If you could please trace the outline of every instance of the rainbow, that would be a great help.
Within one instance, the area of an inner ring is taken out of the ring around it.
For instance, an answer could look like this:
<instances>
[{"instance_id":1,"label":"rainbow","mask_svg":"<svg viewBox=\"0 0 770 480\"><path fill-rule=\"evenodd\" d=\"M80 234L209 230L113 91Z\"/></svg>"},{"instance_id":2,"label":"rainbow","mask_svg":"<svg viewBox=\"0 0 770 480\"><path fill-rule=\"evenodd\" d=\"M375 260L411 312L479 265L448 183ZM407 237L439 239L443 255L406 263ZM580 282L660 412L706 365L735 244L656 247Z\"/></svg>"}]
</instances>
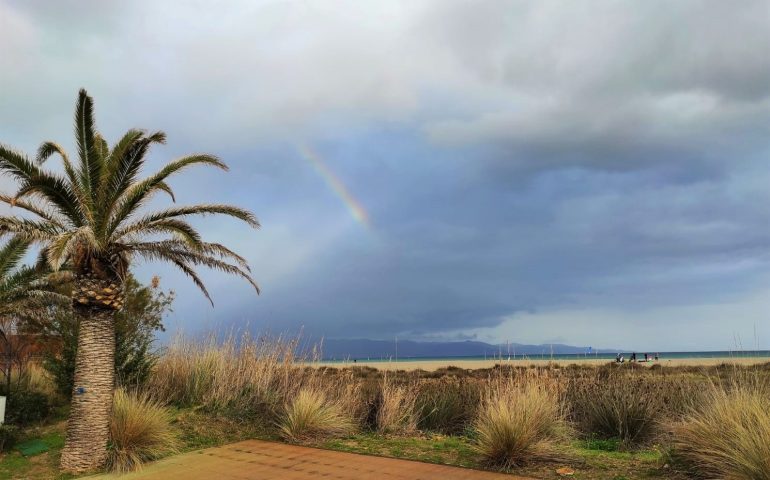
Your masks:
<instances>
[{"instance_id":1,"label":"rainbow","mask_svg":"<svg viewBox=\"0 0 770 480\"><path fill-rule=\"evenodd\" d=\"M318 153L308 146L303 144L298 147L299 155L308 162L324 180L333 192L340 198L347 208L354 219L366 228L370 226L368 213L360 203L349 191L345 185L326 164Z\"/></svg>"}]
</instances>

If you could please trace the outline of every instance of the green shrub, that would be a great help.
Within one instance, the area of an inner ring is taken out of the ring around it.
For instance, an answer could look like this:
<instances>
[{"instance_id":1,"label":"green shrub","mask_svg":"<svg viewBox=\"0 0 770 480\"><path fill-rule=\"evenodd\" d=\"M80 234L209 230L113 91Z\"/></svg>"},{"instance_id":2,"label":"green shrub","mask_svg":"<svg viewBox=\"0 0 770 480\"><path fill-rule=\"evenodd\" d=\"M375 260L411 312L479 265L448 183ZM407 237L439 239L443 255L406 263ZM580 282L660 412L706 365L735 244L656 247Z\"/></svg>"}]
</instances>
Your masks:
<instances>
[{"instance_id":1,"label":"green shrub","mask_svg":"<svg viewBox=\"0 0 770 480\"><path fill-rule=\"evenodd\" d=\"M51 408L48 397L42 393L25 390L17 390L7 399L6 412L6 422L13 425L24 426L43 421L49 416Z\"/></svg>"},{"instance_id":2,"label":"green shrub","mask_svg":"<svg viewBox=\"0 0 770 480\"><path fill-rule=\"evenodd\" d=\"M649 439L655 431L658 421L662 419L666 398L663 391L663 383L655 378L645 375L616 374L605 378L578 378L571 381L567 390L567 396L573 417L583 433L607 439L619 439L625 447Z\"/></svg>"},{"instance_id":3,"label":"green shrub","mask_svg":"<svg viewBox=\"0 0 770 480\"><path fill-rule=\"evenodd\" d=\"M13 447L17 440L19 431L17 426L4 424L0 426L0 452L6 451Z\"/></svg>"},{"instance_id":4,"label":"green shrub","mask_svg":"<svg viewBox=\"0 0 770 480\"><path fill-rule=\"evenodd\" d=\"M418 427L422 430L426 430L449 434L457 434L463 432L471 423L476 413L480 399L481 389L477 380L444 378L437 380L425 380L420 387L417 400L418 420Z\"/></svg>"}]
</instances>

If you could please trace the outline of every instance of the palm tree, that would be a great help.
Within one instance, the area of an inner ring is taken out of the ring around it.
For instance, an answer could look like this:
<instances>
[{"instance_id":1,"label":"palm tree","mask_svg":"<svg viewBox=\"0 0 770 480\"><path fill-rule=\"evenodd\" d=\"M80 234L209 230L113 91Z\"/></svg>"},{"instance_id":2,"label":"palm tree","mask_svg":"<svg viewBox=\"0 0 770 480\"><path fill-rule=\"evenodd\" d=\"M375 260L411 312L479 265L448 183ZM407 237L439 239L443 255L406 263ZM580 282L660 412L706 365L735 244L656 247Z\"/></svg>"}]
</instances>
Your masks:
<instances>
[{"instance_id":1,"label":"palm tree","mask_svg":"<svg viewBox=\"0 0 770 480\"><path fill-rule=\"evenodd\" d=\"M190 155L168 163L156 173L142 179L138 177L151 144L165 143L165 134L131 129L111 148L96 129L93 116L93 100L84 90L80 90L75 115L75 127L78 161L74 164L63 149L52 141L40 145L35 162L13 149L0 146L0 170L17 179L19 189L13 197L0 197L2 201L33 214L35 218L0 216L0 233L11 233L23 241L41 245L51 269L57 270L67 263L74 273L72 304L80 324L71 411L61 462L64 471L82 472L100 468L106 460L114 382L113 360L115 347L114 314L123 307L122 285L132 258L169 262L187 275L211 302L211 297L194 268L202 266L243 277L259 292L244 258L221 244L204 242L200 234L185 220L191 216L217 214L232 216L255 228L260 227L253 214L241 208L222 204L206 204L168 208L160 211L142 213L143 208L156 193L165 193L175 198L167 181L173 175L189 167L202 164L227 171L227 166L214 156L203 154ZM63 175L43 169L42 164L55 153L63 162Z\"/></svg>"}]
</instances>

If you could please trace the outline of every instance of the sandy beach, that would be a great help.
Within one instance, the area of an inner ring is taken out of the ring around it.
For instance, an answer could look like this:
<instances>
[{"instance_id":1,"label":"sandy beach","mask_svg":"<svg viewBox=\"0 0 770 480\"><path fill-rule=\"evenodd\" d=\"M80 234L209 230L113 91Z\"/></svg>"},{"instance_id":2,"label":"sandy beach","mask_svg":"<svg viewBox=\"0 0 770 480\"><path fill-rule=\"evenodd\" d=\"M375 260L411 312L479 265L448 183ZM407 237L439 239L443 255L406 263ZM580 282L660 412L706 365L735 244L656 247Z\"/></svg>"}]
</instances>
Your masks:
<instances>
[{"instance_id":1,"label":"sandy beach","mask_svg":"<svg viewBox=\"0 0 770 480\"><path fill-rule=\"evenodd\" d=\"M394 362L382 361L332 362L321 362L319 364L332 367L367 366L382 370L419 370L432 371L451 366L467 369L473 369L490 368L497 364L503 364L521 366L542 366L553 364L563 367L574 364L597 366L613 362L607 359L576 359L562 360L532 359L526 358L513 360L502 359L441 359L411 360ZM770 363L770 357L715 357L707 358L678 358L668 359L662 358L656 362L639 362L639 364L650 367L656 364L664 366L700 366L707 367L721 364L750 365L765 363Z\"/></svg>"}]
</instances>

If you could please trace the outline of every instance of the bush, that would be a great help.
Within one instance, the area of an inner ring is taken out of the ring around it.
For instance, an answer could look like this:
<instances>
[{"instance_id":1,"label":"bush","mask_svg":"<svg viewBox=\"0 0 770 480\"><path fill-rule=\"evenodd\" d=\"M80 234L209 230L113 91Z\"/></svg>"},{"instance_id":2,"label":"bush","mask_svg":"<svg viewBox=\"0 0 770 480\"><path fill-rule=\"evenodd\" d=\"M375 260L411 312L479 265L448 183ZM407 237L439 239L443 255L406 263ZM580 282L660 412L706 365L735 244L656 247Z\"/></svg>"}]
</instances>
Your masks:
<instances>
[{"instance_id":1,"label":"bush","mask_svg":"<svg viewBox=\"0 0 770 480\"><path fill-rule=\"evenodd\" d=\"M516 380L510 378L492 380L484 398L474 424L477 437L477 448L488 464L499 467L508 468L521 465L532 459L542 459L552 457L555 451L554 442L558 439L566 436L568 430L560 404L558 394L550 382L542 378Z\"/></svg>"},{"instance_id":2,"label":"bush","mask_svg":"<svg viewBox=\"0 0 770 480\"><path fill-rule=\"evenodd\" d=\"M636 442L640 442L650 438L663 414L666 401L666 383L655 377L623 374L616 374L603 379L597 377L591 378L578 378L570 382L567 394L574 418L586 435L597 435L602 438L615 438L620 440L625 448Z\"/></svg>"},{"instance_id":3,"label":"bush","mask_svg":"<svg viewBox=\"0 0 770 480\"><path fill-rule=\"evenodd\" d=\"M6 412L6 422L13 425L24 426L40 422L46 419L50 413L50 407L48 397L44 394L27 390L17 390L7 399Z\"/></svg>"},{"instance_id":4,"label":"bush","mask_svg":"<svg viewBox=\"0 0 770 480\"><path fill-rule=\"evenodd\" d=\"M132 471L141 467L143 463L167 454L174 453L177 447L177 439L171 427L172 416L169 410L145 393L130 393L120 389L115 392L112 417L110 426L111 442L108 463L109 470L120 472Z\"/></svg>"},{"instance_id":5,"label":"bush","mask_svg":"<svg viewBox=\"0 0 770 480\"><path fill-rule=\"evenodd\" d=\"M376 418L377 429L380 433L401 434L413 433L417 428L416 399L416 385L399 385L392 381L388 376L384 375L380 387L378 407Z\"/></svg>"},{"instance_id":6,"label":"bush","mask_svg":"<svg viewBox=\"0 0 770 480\"><path fill-rule=\"evenodd\" d=\"M729 387L714 384L706 391L701 401L693 405L689 413L672 427L672 456L682 461L698 474L712 478L756 480L770 480L770 416L769 389L753 383L736 384Z\"/></svg>"},{"instance_id":7,"label":"bush","mask_svg":"<svg viewBox=\"0 0 770 480\"><path fill-rule=\"evenodd\" d=\"M349 415L344 412L344 407L339 400L330 399L324 391L316 387L306 387L301 389L293 399L286 404L284 414L279 424L281 435L285 438L292 441L305 441L346 435L354 431L354 423Z\"/></svg>"},{"instance_id":8,"label":"bush","mask_svg":"<svg viewBox=\"0 0 770 480\"><path fill-rule=\"evenodd\" d=\"M0 426L0 452L6 451L13 447L18 437L18 427L11 425L4 424Z\"/></svg>"},{"instance_id":9,"label":"bush","mask_svg":"<svg viewBox=\"0 0 770 480\"><path fill-rule=\"evenodd\" d=\"M434 381L429 379L421 385L417 400L417 409L419 413L418 427L422 430L426 430L449 434L457 434L463 432L471 423L476 413L480 398L480 388L478 382L472 380L445 378Z\"/></svg>"}]
</instances>

